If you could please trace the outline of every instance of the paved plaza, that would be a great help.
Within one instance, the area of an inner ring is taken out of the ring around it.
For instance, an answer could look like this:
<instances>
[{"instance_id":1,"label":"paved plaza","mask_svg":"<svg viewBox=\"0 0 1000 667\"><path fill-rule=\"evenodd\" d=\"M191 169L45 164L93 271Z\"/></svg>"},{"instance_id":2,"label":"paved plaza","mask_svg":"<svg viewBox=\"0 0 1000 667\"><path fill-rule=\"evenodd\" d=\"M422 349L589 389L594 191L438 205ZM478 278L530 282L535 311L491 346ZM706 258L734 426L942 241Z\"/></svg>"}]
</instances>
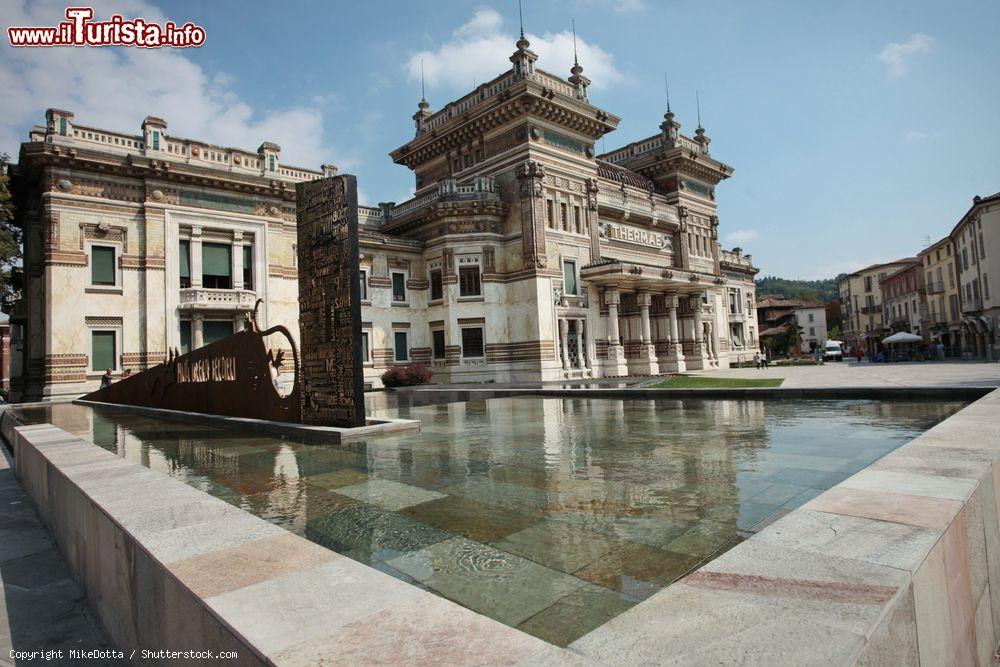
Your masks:
<instances>
[{"instance_id":1,"label":"paved plaza","mask_svg":"<svg viewBox=\"0 0 1000 667\"><path fill-rule=\"evenodd\" d=\"M819 366L787 366L773 365L766 369L738 368L692 373L699 376L723 378L784 378L782 388L926 386L961 386L1000 387L1000 363L961 361L894 363L874 363L846 361L826 363Z\"/></svg>"}]
</instances>

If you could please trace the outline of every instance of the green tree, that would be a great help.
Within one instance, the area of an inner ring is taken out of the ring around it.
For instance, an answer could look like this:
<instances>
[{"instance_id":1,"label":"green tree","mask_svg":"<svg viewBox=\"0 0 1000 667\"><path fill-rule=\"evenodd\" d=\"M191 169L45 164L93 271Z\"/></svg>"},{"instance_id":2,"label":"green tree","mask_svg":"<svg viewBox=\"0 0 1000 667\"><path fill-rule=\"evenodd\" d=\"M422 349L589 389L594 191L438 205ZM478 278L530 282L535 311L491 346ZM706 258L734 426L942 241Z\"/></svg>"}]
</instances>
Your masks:
<instances>
[{"instance_id":1,"label":"green tree","mask_svg":"<svg viewBox=\"0 0 1000 667\"><path fill-rule=\"evenodd\" d=\"M21 289L22 230L14 224L14 207L10 188L9 155L0 153L0 309L9 314L15 301L20 297Z\"/></svg>"}]
</instances>

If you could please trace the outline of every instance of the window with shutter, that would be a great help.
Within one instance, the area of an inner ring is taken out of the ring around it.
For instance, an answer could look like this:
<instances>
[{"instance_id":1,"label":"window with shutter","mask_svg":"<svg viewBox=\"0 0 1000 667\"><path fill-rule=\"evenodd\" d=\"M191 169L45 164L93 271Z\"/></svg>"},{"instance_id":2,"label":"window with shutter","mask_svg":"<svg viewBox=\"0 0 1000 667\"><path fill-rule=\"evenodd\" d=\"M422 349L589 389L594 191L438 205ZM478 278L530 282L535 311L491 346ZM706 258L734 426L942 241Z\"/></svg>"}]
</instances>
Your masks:
<instances>
[{"instance_id":1,"label":"window with shutter","mask_svg":"<svg viewBox=\"0 0 1000 667\"><path fill-rule=\"evenodd\" d=\"M479 265L473 266L464 266L459 269L460 287L460 296L466 297L469 296L481 296L481 283Z\"/></svg>"},{"instance_id":2,"label":"window with shutter","mask_svg":"<svg viewBox=\"0 0 1000 667\"><path fill-rule=\"evenodd\" d=\"M115 260L116 250L114 247L93 245L91 248L91 277L93 285L104 286L112 286L116 285L116 279Z\"/></svg>"},{"instance_id":3,"label":"window with shutter","mask_svg":"<svg viewBox=\"0 0 1000 667\"><path fill-rule=\"evenodd\" d=\"M180 288L187 288L191 287L190 265L190 242L187 240L181 240L179 243L179 278Z\"/></svg>"},{"instance_id":4,"label":"window with shutter","mask_svg":"<svg viewBox=\"0 0 1000 667\"><path fill-rule=\"evenodd\" d=\"M204 286L208 288L225 289L232 289L232 246L227 244L207 243L202 243L202 281Z\"/></svg>"},{"instance_id":5,"label":"window with shutter","mask_svg":"<svg viewBox=\"0 0 1000 667\"><path fill-rule=\"evenodd\" d=\"M483 332L483 328L462 328L462 355L466 358L482 358L484 355Z\"/></svg>"},{"instance_id":6,"label":"window with shutter","mask_svg":"<svg viewBox=\"0 0 1000 667\"><path fill-rule=\"evenodd\" d=\"M117 369L116 359L117 359L116 331L92 331L91 370L103 372L110 368Z\"/></svg>"},{"instance_id":7,"label":"window with shutter","mask_svg":"<svg viewBox=\"0 0 1000 667\"><path fill-rule=\"evenodd\" d=\"M242 256L243 278L243 285L246 290L253 290L253 245L244 245L242 248L243 258Z\"/></svg>"},{"instance_id":8,"label":"window with shutter","mask_svg":"<svg viewBox=\"0 0 1000 667\"><path fill-rule=\"evenodd\" d=\"M404 331L396 331L394 334L394 355L395 361L406 361L409 359L408 350L408 333Z\"/></svg>"}]
</instances>

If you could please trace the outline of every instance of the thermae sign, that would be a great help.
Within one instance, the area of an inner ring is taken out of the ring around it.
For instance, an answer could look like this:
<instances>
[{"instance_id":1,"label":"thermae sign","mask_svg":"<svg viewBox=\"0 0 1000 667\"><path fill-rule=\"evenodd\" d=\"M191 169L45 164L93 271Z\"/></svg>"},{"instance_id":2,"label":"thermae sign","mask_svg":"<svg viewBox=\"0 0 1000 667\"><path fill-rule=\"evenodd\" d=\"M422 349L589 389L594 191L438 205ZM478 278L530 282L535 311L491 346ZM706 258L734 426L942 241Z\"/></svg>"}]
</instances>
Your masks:
<instances>
[{"instance_id":1,"label":"thermae sign","mask_svg":"<svg viewBox=\"0 0 1000 667\"><path fill-rule=\"evenodd\" d=\"M176 367L176 379L177 383L199 382L236 381L236 355L230 356L214 357L192 361L178 361Z\"/></svg>"},{"instance_id":2,"label":"thermae sign","mask_svg":"<svg viewBox=\"0 0 1000 667\"><path fill-rule=\"evenodd\" d=\"M672 240L668 235L654 231L600 220L599 224L600 236L605 239L638 245L660 250L672 251Z\"/></svg>"}]
</instances>

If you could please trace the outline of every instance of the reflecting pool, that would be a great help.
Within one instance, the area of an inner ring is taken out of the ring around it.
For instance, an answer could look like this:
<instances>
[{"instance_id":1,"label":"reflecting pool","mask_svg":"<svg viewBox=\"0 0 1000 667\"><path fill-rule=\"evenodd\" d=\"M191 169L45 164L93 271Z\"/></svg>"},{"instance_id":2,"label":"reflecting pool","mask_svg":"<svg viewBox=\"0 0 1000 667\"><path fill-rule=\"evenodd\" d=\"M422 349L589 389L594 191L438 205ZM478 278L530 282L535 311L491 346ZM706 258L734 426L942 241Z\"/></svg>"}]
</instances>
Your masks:
<instances>
[{"instance_id":1,"label":"reflecting pool","mask_svg":"<svg viewBox=\"0 0 1000 667\"><path fill-rule=\"evenodd\" d=\"M154 419L123 410L65 404L16 410L22 421L52 423L130 460L163 472L333 550L555 644L566 645L959 410L960 402L868 401L623 400L558 398L508 398L396 409L380 414L422 420L422 433L334 445Z\"/></svg>"}]
</instances>

